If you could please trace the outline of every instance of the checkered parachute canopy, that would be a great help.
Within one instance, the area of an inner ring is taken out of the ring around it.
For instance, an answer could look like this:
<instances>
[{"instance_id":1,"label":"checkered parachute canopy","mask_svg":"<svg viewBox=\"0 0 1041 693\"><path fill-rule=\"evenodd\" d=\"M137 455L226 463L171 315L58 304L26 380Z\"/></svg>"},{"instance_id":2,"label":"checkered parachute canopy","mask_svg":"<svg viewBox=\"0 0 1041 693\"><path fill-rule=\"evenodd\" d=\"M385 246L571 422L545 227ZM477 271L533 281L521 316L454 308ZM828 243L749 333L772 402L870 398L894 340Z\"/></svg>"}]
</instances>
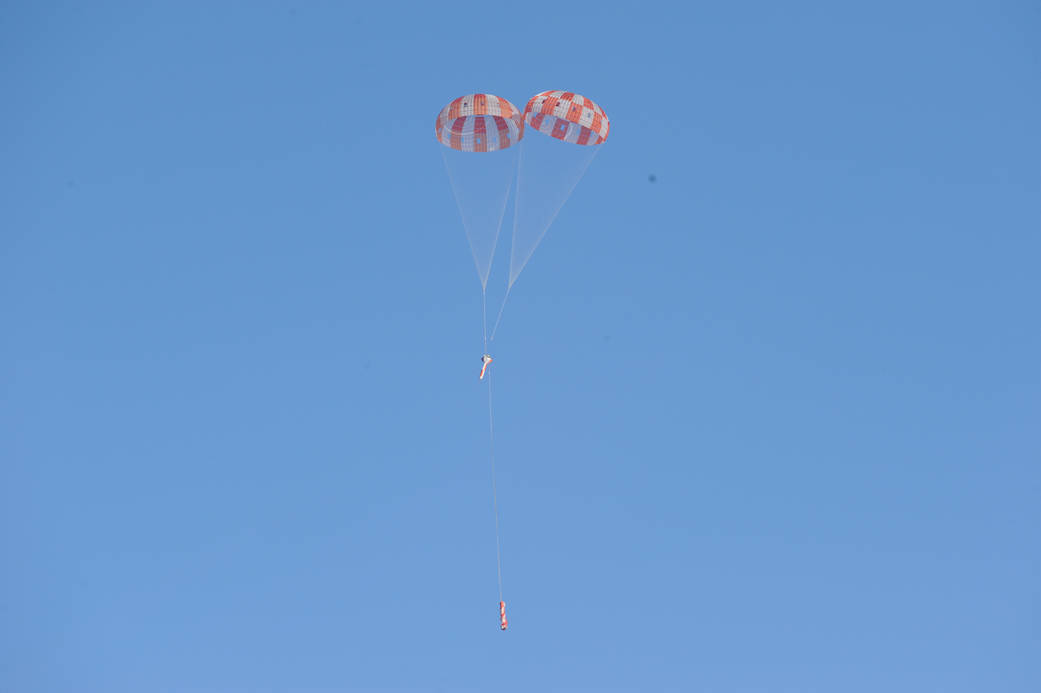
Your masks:
<instances>
[{"instance_id":1,"label":"checkered parachute canopy","mask_svg":"<svg viewBox=\"0 0 1041 693\"><path fill-rule=\"evenodd\" d=\"M527 104L524 113L525 123L538 131L564 141L581 145L598 145L607 140L610 127L609 119L603 109L590 99L572 92L556 91L544 91L531 98Z\"/></svg>"},{"instance_id":2,"label":"checkered parachute canopy","mask_svg":"<svg viewBox=\"0 0 1041 693\"><path fill-rule=\"evenodd\" d=\"M453 149L466 152L491 152L505 149L520 141L523 136L523 119L520 110L506 99L491 94L475 93L456 98L443 108L437 117L435 125L436 138L444 145Z\"/></svg>"}]
</instances>

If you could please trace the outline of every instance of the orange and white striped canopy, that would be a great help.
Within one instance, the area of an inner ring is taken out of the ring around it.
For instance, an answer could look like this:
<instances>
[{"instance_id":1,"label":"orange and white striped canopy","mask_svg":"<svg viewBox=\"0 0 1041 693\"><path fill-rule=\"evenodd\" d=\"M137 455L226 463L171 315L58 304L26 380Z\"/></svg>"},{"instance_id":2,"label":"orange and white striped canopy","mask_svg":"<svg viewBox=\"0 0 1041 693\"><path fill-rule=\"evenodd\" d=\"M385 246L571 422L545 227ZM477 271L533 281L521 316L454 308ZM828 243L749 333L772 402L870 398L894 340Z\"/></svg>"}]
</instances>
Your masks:
<instances>
[{"instance_id":1,"label":"orange and white striped canopy","mask_svg":"<svg viewBox=\"0 0 1041 693\"><path fill-rule=\"evenodd\" d=\"M572 92L556 91L544 91L531 98L526 106L524 114L525 123L543 133L567 142L583 145L596 145L606 141L610 127L609 119L603 109L590 99Z\"/></svg>"},{"instance_id":2,"label":"orange and white striped canopy","mask_svg":"<svg viewBox=\"0 0 1041 693\"><path fill-rule=\"evenodd\" d=\"M456 150L468 152L490 152L505 149L520 141L523 136L523 118L519 109L506 99L490 94L476 93L465 95L455 99L442 109L436 119L435 130L437 138L442 144Z\"/></svg>"}]
</instances>

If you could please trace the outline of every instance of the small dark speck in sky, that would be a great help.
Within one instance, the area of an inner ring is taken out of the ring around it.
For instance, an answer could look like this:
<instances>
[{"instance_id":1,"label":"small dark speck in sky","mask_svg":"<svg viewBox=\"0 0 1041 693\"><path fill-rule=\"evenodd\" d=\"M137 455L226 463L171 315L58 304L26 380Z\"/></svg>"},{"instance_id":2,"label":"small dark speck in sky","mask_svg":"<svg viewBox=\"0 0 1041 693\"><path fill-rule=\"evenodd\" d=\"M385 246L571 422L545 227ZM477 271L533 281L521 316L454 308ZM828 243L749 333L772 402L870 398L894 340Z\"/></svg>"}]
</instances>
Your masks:
<instances>
[{"instance_id":1,"label":"small dark speck in sky","mask_svg":"<svg viewBox=\"0 0 1041 693\"><path fill-rule=\"evenodd\" d=\"M649 182L654 183L657 179L655 174L650 174L648 177Z\"/></svg>"}]
</instances>

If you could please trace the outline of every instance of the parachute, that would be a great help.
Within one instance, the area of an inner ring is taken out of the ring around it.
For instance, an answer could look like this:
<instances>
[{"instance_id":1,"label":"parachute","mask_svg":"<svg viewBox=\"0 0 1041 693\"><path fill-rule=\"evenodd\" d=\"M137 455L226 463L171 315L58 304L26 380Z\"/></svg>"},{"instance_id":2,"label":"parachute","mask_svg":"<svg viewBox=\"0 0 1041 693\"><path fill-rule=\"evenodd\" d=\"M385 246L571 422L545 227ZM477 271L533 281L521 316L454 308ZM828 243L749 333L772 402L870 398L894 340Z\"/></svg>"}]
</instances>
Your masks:
<instances>
[{"instance_id":1,"label":"parachute","mask_svg":"<svg viewBox=\"0 0 1041 693\"><path fill-rule=\"evenodd\" d=\"M476 93L458 97L443 108L435 121L435 131L438 141L443 145L442 152L451 185L458 205L483 291L487 288L488 278L516 165L516 148L510 148L522 140L524 129L522 114L519 109L507 100L491 94Z\"/></svg>"},{"instance_id":2,"label":"parachute","mask_svg":"<svg viewBox=\"0 0 1041 693\"><path fill-rule=\"evenodd\" d=\"M439 141L452 149L468 152L491 152L504 149L519 141L523 134L523 128L517 108L507 100L491 94L470 94L458 98L449 103L439 114L435 123L435 131Z\"/></svg>"},{"instance_id":3,"label":"parachute","mask_svg":"<svg viewBox=\"0 0 1041 693\"><path fill-rule=\"evenodd\" d=\"M487 367L494 360L488 353L488 339L494 339L512 287L610 133L610 122L604 110L592 100L570 91L543 91L530 98L522 112L506 99L487 93L468 94L452 100L437 116L435 128L450 182L462 219L482 289L482 367L479 378L488 384L489 437L501 630L507 629L502 583L501 547L496 483L491 374ZM488 281L513 181L516 185L508 280L500 309L489 338L487 300ZM526 128L534 132L525 138Z\"/></svg>"}]
</instances>

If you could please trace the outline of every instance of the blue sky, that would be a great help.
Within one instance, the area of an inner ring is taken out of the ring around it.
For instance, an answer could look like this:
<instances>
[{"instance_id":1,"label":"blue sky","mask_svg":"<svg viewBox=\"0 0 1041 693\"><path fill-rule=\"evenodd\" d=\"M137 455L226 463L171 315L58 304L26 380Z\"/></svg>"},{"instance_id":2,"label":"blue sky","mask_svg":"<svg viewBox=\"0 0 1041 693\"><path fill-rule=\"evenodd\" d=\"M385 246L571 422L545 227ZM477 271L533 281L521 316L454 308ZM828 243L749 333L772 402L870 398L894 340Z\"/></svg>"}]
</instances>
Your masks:
<instances>
[{"instance_id":1,"label":"blue sky","mask_svg":"<svg viewBox=\"0 0 1041 693\"><path fill-rule=\"evenodd\" d=\"M0 690L39 691L637 690L730 691L1034 691L1041 687L1038 308L1041 12L1034 2L829 3L425 4L305 2L7 3L0 15L0 325ZM492 91L519 103L542 89L573 89L598 101L613 120L610 138L515 286L495 346L496 427L508 633L498 631L484 391L475 378L480 350L480 288L432 129L439 108L463 92Z\"/></svg>"}]
</instances>

